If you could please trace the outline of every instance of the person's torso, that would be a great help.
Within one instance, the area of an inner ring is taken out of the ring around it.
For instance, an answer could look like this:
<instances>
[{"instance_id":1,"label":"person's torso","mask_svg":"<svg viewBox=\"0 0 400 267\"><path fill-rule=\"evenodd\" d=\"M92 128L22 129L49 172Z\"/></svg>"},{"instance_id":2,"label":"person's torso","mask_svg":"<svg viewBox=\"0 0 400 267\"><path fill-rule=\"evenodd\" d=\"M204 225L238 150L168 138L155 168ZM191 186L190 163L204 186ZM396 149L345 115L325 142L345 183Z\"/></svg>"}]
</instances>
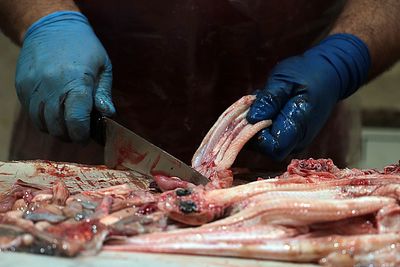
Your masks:
<instances>
[{"instance_id":1,"label":"person's torso","mask_svg":"<svg viewBox=\"0 0 400 267\"><path fill-rule=\"evenodd\" d=\"M89 19L96 33L106 48L113 64L113 97L118 113L117 120L127 127L147 138L176 156L188 161L203 137L223 110L240 97L264 85L269 71L280 59L300 53L319 37L328 26L341 8L341 4L336 1L284 0L263 1L259 0L211 0L135 1L125 0L115 1L99 0L93 1L81 0L77 2L82 11Z\"/></svg>"}]
</instances>

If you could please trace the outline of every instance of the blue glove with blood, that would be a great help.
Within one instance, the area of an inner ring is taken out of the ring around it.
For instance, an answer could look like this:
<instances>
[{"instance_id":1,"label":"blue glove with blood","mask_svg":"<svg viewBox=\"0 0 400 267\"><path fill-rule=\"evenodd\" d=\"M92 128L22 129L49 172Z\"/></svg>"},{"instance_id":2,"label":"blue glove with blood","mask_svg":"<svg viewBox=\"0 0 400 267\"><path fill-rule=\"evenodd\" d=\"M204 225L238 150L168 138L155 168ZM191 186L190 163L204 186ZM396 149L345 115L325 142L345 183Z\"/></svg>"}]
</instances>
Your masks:
<instances>
[{"instance_id":1,"label":"blue glove with blood","mask_svg":"<svg viewBox=\"0 0 400 267\"><path fill-rule=\"evenodd\" d=\"M116 112L111 97L112 73L112 65L104 48L93 31L86 17L79 12L65 11L59 11L46 16L34 23L26 32L17 65L16 76L16 84L17 94L23 107L29 112L30 117L38 128L54 136L69 140L80 142L88 139L90 135L90 116L93 108L97 109L100 113L106 116L111 116Z\"/></svg>"},{"instance_id":2,"label":"blue glove with blood","mask_svg":"<svg viewBox=\"0 0 400 267\"><path fill-rule=\"evenodd\" d=\"M289 58L279 63L271 72L264 90L256 91L256 98L247 115L247 120L252 123L267 119L272 119L273 123L270 127L259 132L253 140L257 149L274 160L282 160L292 152L300 151L310 144L327 120L337 102L351 95L366 81L371 63L368 48L365 43L355 36L350 34L336 34L328 37L302 55Z\"/></svg>"}]
</instances>

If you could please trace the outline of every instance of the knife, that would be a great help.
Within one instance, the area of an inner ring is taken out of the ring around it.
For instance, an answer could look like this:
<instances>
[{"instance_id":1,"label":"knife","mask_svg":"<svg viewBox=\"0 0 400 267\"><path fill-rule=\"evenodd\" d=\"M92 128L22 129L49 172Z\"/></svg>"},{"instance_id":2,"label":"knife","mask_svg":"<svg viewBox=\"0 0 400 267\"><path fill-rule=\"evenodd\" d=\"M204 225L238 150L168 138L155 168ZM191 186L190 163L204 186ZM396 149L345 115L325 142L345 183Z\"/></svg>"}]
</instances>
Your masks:
<instances>
[{"instance_id":1,"label":"knife","mask_svg":"<svg viewBox=\"0 0 400 267\"><path fill-rule=\"evenodd\" d=\"M202 184L205 185L210 181L207 178L191 167L145 139L109 118L101 116L96 112L93 112L91 122L91 137L99 143L104 145L105 151L104 157L106 166L110 168L126 168L137 172L148 177L152 177L158 174L169 176L176 176L185 181L198 185Z\"/></svg>"}]
</instances>

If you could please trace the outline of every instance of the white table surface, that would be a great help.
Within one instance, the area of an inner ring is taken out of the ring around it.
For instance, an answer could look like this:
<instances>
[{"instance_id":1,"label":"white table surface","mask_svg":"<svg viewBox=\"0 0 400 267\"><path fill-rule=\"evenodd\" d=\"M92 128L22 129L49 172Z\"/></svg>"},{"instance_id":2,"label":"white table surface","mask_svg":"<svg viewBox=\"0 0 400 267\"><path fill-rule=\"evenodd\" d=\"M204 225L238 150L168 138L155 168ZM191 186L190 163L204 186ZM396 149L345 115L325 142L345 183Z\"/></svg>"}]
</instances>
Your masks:
<instances>
[{"instance_id":1,"label":"white table surface","mask_svg":"<svg viewBox=\"0 0 400 267\"><path fill-rule=\"evenodd\" d=\"M193 256L185 255L175 255L148 253L114 252L102 252L94 256L82 256L75 258L64 258L48 256L36 255L24 253L2 252L0 255L0 267L19 267L23 266L30 267L138 267L142 266L149 267L171 267L175 266L200 267L218 266L221 267L270 267L274 266L279 267L310 267L316 265L304 264L298 264L283 262L278 262L219 257Z\"/></svg>"}]
</instances>

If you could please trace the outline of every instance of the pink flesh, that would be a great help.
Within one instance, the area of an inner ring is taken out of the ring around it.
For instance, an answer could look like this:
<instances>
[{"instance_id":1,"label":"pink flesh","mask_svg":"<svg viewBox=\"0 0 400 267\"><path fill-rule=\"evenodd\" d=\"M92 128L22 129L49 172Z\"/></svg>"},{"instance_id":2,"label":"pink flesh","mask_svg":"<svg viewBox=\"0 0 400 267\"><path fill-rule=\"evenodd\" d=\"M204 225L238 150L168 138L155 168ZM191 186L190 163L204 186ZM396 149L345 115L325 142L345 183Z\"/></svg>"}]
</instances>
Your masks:
<instances>
[{"instance_id":1,"label":"pink flesh","mask_svg":"<svg viewBox=\"0 0 400 267\"><path fill-rule=\"evenodd\" d=\"M92 197L97 197L102 198L103 196L112 195L124 198L130 194L133 190L130 186L129 184L120 184L122 185L110 186L112 187L103 188L92 191L83 191L82 194Z\"/></svg>"},{"instance_id":2,"label":"pink flesh","mask_svg":"<svg viewBox=\"0 0 400 267\"><path fill-rule=\"evenodd\" d=\"M388 205L381 208L378 213L376 220L377 218L378 229L379 233L389 233L400 232L400 206L397 204L391 204L393 205Z\"/></svg>"},{"instance_id":3,"label":"pink flesh","mask_svg":"<svg viewBox=\"0 0 400 267\"><path fill-rule=\"evenodd\" d=\"M106 216L103 216L100 220L101 223L105 225L111 225L119 221L124 218L133 214L138 210L135 208L129 207L131 208L122 209L110 214Z\"/></svg>"},{"instance_id":4,"label":"pink flesh","mask_svg":"<svg viewBox=\"0 0 400 267\"><path fill-rule=\"evenodd\" d=\"M80 253L95 253L100 249L108 231L105 224L110 222L114 200L138 206L135 210L142 209L143 214L134 215L140 219L150 212L150 208L145 206L148 202L152 203L157 199L156 195L147 196L150 192L140 189L136 189L127 184L91 191L86 191L69 196L69 191L63 182L60 180L55 182L50 190L19 181L14 186L11 191L6 192L0 199L6 199L10 196L14 198L15 209L6 213L0 213L0 225L11 225L17 227L21 232L29 234L32 240L31 244L34 250L39 250L38 246L44 246L40 249L52 248L51 252L45 252L66 256L74 256ZM31 250L22 243L14 242L12 250ZM151 228L151 221L147 220L145 227L147 233ZM35 223L42 224L49 220L46 227L35 227ZM78 213L83 214L85 217L75 217ZM127 205L120 205L119 209L127 208ZM106 218L103 223L97 218ZM117 220L124 219L121 215ZM160 226L154 230L160 230ZM86 213L82 213L84 208ZM154 215L152 219L157 219ZM37 195L32 193L39 192ZM81 221L75 221L81 218ZM133 214L124 215L129 216Z\"/></svg>"},{"instance_id":5,"label":"pink flesh","mask_svg":"<svg viewBox=\"0 0 400 267\"><path fill-rule=\"evenodd\" d=\"M64 182L60 179L56 181L53 186L53 203L54 203L58 205L64 205L70 194L70 193Z\"/></svg>"},{"instance_id":6,"label":"pink flesh","mask_svg":"<svg viewBox=\"0 0 400 267\"><path fill-rule=\"evenodd\" d=\"M271 124L271 121L261 121L253 125L249 124L246 119L246 115L250 106L256 97L253 96L245 96L233 104L222 114L214 125L207 134L194 156L192 160L192 166L202 174L210 179L210 183L205 186L205 190L210 190L231 187L233 180L233 174L229 169L233 163L236 157L246 142L250 140L257 132ZM210 208L206 207L200 211L198 206L198 214L192 214L186 217L180 210L179 206L175 205L181 201L175 196L173 192L167 192L160 199L162 203L158 205L160 209L168 213L170 218L191 225L198 225L203 224L220 216L220 209ZM165 187L164 179L158 183L160 187ZM169 188L175 188L171 179ZM202 186L199 190L203 190Z\"/></svg>"},{"instance_id":7,"label":"pink flesh","mask_svg":"<svg viewBox=\"0 0 400 267\"><path fill-rule=\"evenodd\" d=\"M193 194L192 199L202 202L230 206L234 204L242 207L242 210L222 220L207 224L199 228L193 228L175 232L156 234L130 239L117 246L106 246L105 249L123 251L138 251L243 257L297 261L306 261L326 263L333 262L332 257L339 264L363 262L368 256L370 261L385 262L396 257L400 240L396 235L377 234L378 231L365 215L372 216L379 210L377 219L379 227L387 232L398 232L398 209L395 203L398 196L396 183L400 183L400 176L375 172L352 170L339 170L329 161L321 160L320 165L311 160L293 163L304 170L297 170L288 168L288 172L277 179L269 181L260 181L232 188L206 191L202 194ZM248 233L246 229L271 225L310 226L309 233L300 235L296 238L286 238L282 237L270 240ZM331 229L316 226L324 222L333 227L342 227L347 229ZM226 233L232 233L233 237L227 241ZM386 250L381 254L376 252L381 250ZM194 192L201 192L195 187ZM184 196L186 201L191 196ZM241 235L248 236L244 240ZM321 177L318 171L322 171Z\"/></svg>"},{"instance_id":8,"label":"pink flesh","mask_svg":"<svg viewBox=\"0 0 400 267\"><path fill-rule=\"evenodd\" d=\"M298 198L276 198L270 199L266 198L265 201L256 202L254 206L249 205L241 211L227 218L209 224L210 227L221 226L238 225L260 223L297 226L326 221L334 221L357 216L372 213L387 205L394 204L394 200L390 198L378 197L359 197L361 198L338 200L328 199L326 200Z\"/></svg>"},{"instance_id":9,"label":"pink flesh","mask_svg":"<svg viewBox=\"0 0 400 267\"><path fill-rule=\"evenodd\" d=\"M243 146L256 132L269 125L270 120L251 125L244 119L255 96L246 96L235 103L225 111L207 135L193 158L193 166L209 178L211 182L205 186L194 186L175 177L156 176L156 180L161 190L170 190L161 194L129 184L125 184L89 191L69 192L62 180L56 181L51 189L19 181L5 194L0 197L0 225L12 226L45 244L55 246L57 254L71 256L84 252L98 251L107 235L111 240L105 250L155 252L226 256L305 262L316 262L332 266L382 264L400 262L400 222L400 166L396 164L385 167L383 171L374 170L338 169L330 159L293 160L285 173L275 179L263 180L231 188L233 177L230 167ZM48 224L44 228L27 219L38 214L47 216L48 220L61 219L60 223ZM3 244L20 246L20 239L6 238ZM189 228L188 225L203 225Z\"/></svg>"},{"instance_id":10,"label":"pink flesh","mask_svg":"<svg viewBox=\"0 0 400 267\"><path fill-rule=\"evenodd\" d=\"M217 121L212 127L205 137L197 150L194 154L192 161L192 165L195 169L201 165L201 161L205 158L216 145L219 140L220 140L223 133L228 128L229 124L233 122L235 117L239 116L242 113L251 105L255 98L255 96L245 96L233 104L219 117Z\"/></svg>"},{"instance_id":11,"label":"pink flesh","mask_svg":"<svg viewBox=\"0 0 400 267\"><path fill-rule=\"evenodd\" d=\"M142 243L106 246L103 249L114 251L139 251L169 253L179 253L201 255L228 256L263 259L281 260L301 262L317 262L335 251L345 254L350 253L353 255L368 253L382 248L389 244L395 244L400 242L400 236L391 234L382 234L380 235L340 236L335 235L315 238L286 238L275 240L266 240L252 244L245 244L238 242L222 243L190 241L184 242L180 240L162 243L153 243L147 247Z\"/></svg>"},{"instance_id":12,"label":"pink flesh","mask_svg":"<svg viewBox=\"0 0 400 267\"><path fill-rule=\"evenodd\" d=\"M158 175L154 175L154 179L158 186L163 192L176 189L177 188L183 188L194 187L194 185L188 182L184 181L177 177L171 177L160 174L156 174Z\"/></svg>"},{"instance_id":13,"label":"pink flesh","mask_svg":"<svg viewBox=\"0 0 400 267\"><path fill-rule=\"evenodd\" d=\"M131 238L127 241L123 241L123 244L140 245L146 244L147 245L153 244L154 245L172 242L203 242L206 240L213 243L218 242L239 243L237 242L246 243L250 243L262 242L268 239L276 239L292 237L301 234L301 231L295 228L290 228L281 226L265 225L259 225L252 227L247 227L239 231L234 228L218 229L200 228L195 230L193 229L186 229L178 230L166 233L155 233ZM118 240L117 242L113 242L113 244L118 244Z\"/></svg>"},{"instance_id":14,"label":"pink flesh","mask_svg":"<svg viewBox=\"0 0 400 267\"><path fill-rule=\"evenodd\" d=\"M251 139L254 135L262 129L268 127L272 121L261 121L253 125L249 124L245 118L249 108L256 97L249 95L240 99L228 108L220 117L204 138L200 146L193 156L192 163L192 167L210 179L211 181L208 187L210 189L231 187L232 183L233 175L225 172L230 168L238 154L247 141Z\"/></svg>"},{"instance_id":15,"label":"pink flesh","mask_svg":"<svg viewBox=\"0 0 400 267\"><path fill-rule=\"evenodd\" d=\"M400 242L392 243L388 243L385 247L367 253L363 253L355 255L353 259L352 259L347 262L343 261L344 262L338 262L334 256L328 259L326 265L330 264L330 266L337 266L342 265L348 263L348 266L352 266L356 265L361 266L400 266ZM331 260L331 262L328 261Z\"/></svg>"},{"instance_id":16,"label":"pink flesh","mask_svg":"<svg viewBox=\"0 0 400 267\"><path fill-rule=\"evenodd\" d=\"M379 233L374 224L374 215L370 214L366 216L351 217L347 219L329 222L325 222L313 224L309 225L310 229L309 236L325 236L330 234L335 235L354 235L375 234ZM302 236L305 238L305 235Z\"/></svg>"},{"instance_id":17,"label":"pink flesh","mask_svg":"<svg viewBox=\"0 0 400 267\"><path fill-rule=\"evenodd\" d=\"M201 228L192 228L164 233L155 233L150 235L128 239L115 246L107 246L106 249L124 251L137 251L179 253L243 257L298 261L331 262L333 257L340 263L353 262L355 257L365 260L365 255L387 247L390 242L398 243L400 239L383 233L398 231L399 208L395 201L399 199L400 168L396 165L392 165L381 172L375 170L339 169L328 159L293 160L284 174L276 179L259 181L231 188L232 174L229 169L240 150L252 135L268 125L267 123L258 129L245 123L246 110L253 100L249 97L244 97L229 108L223 113L207 135L193 157L192 165L212 181L206 186L192 188L190 193L180 196L173 191L164 193L159 200L159 208L168 213L170 218L190 225L203 224ZM271 240L265 236L253 234L263 227L277 227L288 226L306 228L294 238L276 237ZM194 207L194 211L180 211L181 205L190 203ZM225 214L229 217L208 224L204 224ZM384 257L390 258L395 250L391 249ZM378 217L373 218L378 211ZM323 227L324 224L332 228ZM228 234L234 238L227 238ZM381 258L375 255L375 259Z\"/></svg>"},{"instance_id":18,"label":"pink flesh","mask_svg":"<svg viewBox=\"0 0 400 267\"><path fill-rule=\"evenodd\" d=\"M109 215L114 199L110 196L105 196L97 207L96 206L94 218L101 218L106 216Z\"/></svg>"}]
</instances>

